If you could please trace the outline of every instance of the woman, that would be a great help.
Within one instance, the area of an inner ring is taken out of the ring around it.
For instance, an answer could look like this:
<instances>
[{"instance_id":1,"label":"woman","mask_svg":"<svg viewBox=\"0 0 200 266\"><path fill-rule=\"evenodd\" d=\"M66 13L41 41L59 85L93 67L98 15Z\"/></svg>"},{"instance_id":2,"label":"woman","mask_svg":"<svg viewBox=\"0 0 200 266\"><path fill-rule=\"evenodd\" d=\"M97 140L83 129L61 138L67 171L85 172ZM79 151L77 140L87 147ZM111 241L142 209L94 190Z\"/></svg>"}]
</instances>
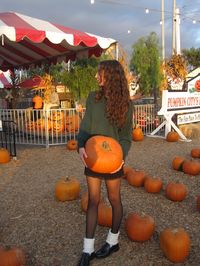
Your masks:
<instances>
[{"instance_id":1,"label":"woman","mask_svg":"<svg viewBox=\"0 0 200 266\"><path fill-rule=\"evenodd\" d=\"M116 140L120 143L123 151L123 160L126 157L130 148L132 140L132 105L130 100L127 82L123 68L117 60L108 60L100 62L96 76L95 76L99 85L99 90L89 94L86 104L86 112L80 126L78 138L79 155L85 166L85 173L87 181L88 191L88 207L86 215L86 234L84 240L82 256L78 266L85 266L89 265L90 260L95 257L99 258L103 258L119 250L118 238L119 234L119 230L123 214L123 209L120 194L120 179L123 175L123 163L117 171L113 173L101 174L94 172L88 168L84 160L87 155L84 147L87 140L94 135L102 135L114 138ZM100 200L101 184L102 180L105 180L107 190L108 198L112 207L112 227L109 231L105 244L95 253L94 250L94 236L97 223L98 209L98 205Z\"/></svg>"}]
</instances>

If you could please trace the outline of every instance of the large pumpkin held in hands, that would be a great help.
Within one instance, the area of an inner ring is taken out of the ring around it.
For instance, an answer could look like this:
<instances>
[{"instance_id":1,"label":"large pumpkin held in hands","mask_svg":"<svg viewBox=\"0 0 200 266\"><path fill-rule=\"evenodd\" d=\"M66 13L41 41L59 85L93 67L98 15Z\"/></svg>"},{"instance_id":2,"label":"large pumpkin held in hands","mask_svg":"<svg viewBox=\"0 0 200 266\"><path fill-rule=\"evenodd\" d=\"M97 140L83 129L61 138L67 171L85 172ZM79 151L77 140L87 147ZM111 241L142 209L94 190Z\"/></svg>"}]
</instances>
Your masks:
<instances>
[{"instance_id":1,"label":"large pumpkin held in hands","mask_svg":"<svg viewBox=\"0 0 200 266\"><path fill-rule=\"evenodd\" d=\"M15 247L10 247L6 248L0 247L0 266L25 266L26 264L26 257L24 252L21 248Z\"/></svg>"},{"instance_id":2,"label":"large pumpkin held in hands","mask_svg":"<svg viewBox=\"0 0 200 266\"><path fill-rule=\"evenodd\" d=\"M94 136L89 139L86 143L85 148L87 156L88 157L84 159L88 167L93 171L99 173L111 173L115 171L122 165L123 155L122 149L119 143L114 139L110 137L102 136L97 135L99 136Z\"/></svg>"},{"instance_id":3,"label":"large pumpkin held in hands","mask_svg":"<svg viewBox=\"0 0 200 266\"><path fill-rule=\"evenodd\" d=\"M79 181L75 178L71 177L65 177L67 178L63 178L58 181L55 187L55 195L57 200L62 201L62 202L76 199L79 197L80 189L80 185Z\"/></svg>"},{"instance_id":4,"label":"large pumpkin held in hands","mask_svg":"<svg viewBox=\"0 0 200 266\"><path fill-rule=\"evenodd\" d=\"M166 257L172 262L176 263L180 263L185 261L189 254L190 248L190 238L188 234L183 228L179 228L173 229L168 228L164 230L163 230L160 235L160 245L161 249Z\"/></svg>"}]
</instances>

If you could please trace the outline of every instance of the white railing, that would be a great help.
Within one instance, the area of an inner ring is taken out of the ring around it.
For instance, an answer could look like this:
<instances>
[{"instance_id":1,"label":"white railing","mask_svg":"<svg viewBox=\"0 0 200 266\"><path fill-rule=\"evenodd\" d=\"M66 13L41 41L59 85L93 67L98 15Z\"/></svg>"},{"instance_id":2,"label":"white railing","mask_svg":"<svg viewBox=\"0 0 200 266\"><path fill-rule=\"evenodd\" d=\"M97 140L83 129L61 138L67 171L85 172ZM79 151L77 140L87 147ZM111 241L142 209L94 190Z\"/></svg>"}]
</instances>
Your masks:
<instances>
[{"instance_id":1,"label":"white railing","mask_svg":"<svg viewBox=\"0 0 200 266\"><path fill-rule=\"evenodd\" d=\"M57 145L66 144L68 140L72 139L76 139L77 135L79 131L80 122L84 114L84 112L81 113L76 111L76 109L73 108L69 109L52 109L48 111L28 109L0 109L0 120L12 121L15 123L16 139L16 144L25 144L40 145L44 145L48 147L52 145ZM148 134L152 132L162 121L154 114L154 105L135 105L134 108L133 121L134 125L138 124L143 130L144 134Z\"/></svg>"}]
</instances>

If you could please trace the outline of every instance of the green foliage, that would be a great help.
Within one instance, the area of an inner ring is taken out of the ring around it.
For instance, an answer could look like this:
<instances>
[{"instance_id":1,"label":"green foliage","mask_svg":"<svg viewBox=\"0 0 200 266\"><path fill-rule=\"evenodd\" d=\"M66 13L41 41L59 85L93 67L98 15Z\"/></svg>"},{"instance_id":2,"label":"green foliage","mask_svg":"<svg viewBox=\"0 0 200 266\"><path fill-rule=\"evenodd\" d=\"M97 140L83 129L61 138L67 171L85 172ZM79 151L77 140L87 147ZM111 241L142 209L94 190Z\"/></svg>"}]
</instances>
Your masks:
<instances>
[{"instance_id":1,"label":"green foliage","mask_svg":"<svg viewBox=\"0 0 200 266\"><path fill-rule=\"evenodd\" d=\"M160 49L158 39L156 33L152 32L149 36L140 38L132 47L133 50L130 62L130 69L134 71L137 75L140 75L139 86L140 84L140 91L145 95L152 95L152 94L156 97L157 94L159 90L159 87L163 77L162 73L160 69L161 64L160 57Z\"/></svg>"},{"instance_id":2,"label":"green foliage","mask_svg":"<svg viewBox=\"0 0 200 266\"><path fill-rule=\"evenodd\" d=\"M200 67L200 48L194 49L196 48L191 47L193 48L188 49L184 49L183 48L182 53L185 59L191 67L192 69L195 68Z\"/></svg>"}]
</instances>

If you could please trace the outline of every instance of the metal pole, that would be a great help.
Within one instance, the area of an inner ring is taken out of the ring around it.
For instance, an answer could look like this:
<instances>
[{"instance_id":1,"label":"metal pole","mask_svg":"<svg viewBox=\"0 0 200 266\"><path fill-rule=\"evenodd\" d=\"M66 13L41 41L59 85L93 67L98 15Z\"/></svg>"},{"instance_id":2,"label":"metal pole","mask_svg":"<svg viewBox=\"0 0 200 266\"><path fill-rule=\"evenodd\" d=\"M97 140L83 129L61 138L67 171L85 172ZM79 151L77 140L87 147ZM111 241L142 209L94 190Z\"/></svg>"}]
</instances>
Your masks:
<instances>
[{"instance_id":1,"label":"metal pole","mask_svg":"<svg viewBox=\"0 0 200 266\"><path fill-rule=\"evenodd\" d=\"M173 15L172 30L172 56L175 52L176 46L176 0L173 0Z\"/></svg>"},{"instance_id":2,"label":"metal pole","mask_svg":"<svg viewBox=\"0 0 200 266\"><path fill-rule=\"evenodd\" d=\"M162 58L164 61L165 57L165 34L164 19L164 0L162 0L162 15L161 19L162 25Z\"/></svg>"},{"instance_id":3,"label":"metal pole","mask_svg":"<svg viewBox=\"0 0 200 266\"><path fill-rule=\"evenodd\" d=\"M181 50L180 39L180 15L178 7L176 10L176 52L177 54L181 54Z\"/></svg>"}]
</instances>

